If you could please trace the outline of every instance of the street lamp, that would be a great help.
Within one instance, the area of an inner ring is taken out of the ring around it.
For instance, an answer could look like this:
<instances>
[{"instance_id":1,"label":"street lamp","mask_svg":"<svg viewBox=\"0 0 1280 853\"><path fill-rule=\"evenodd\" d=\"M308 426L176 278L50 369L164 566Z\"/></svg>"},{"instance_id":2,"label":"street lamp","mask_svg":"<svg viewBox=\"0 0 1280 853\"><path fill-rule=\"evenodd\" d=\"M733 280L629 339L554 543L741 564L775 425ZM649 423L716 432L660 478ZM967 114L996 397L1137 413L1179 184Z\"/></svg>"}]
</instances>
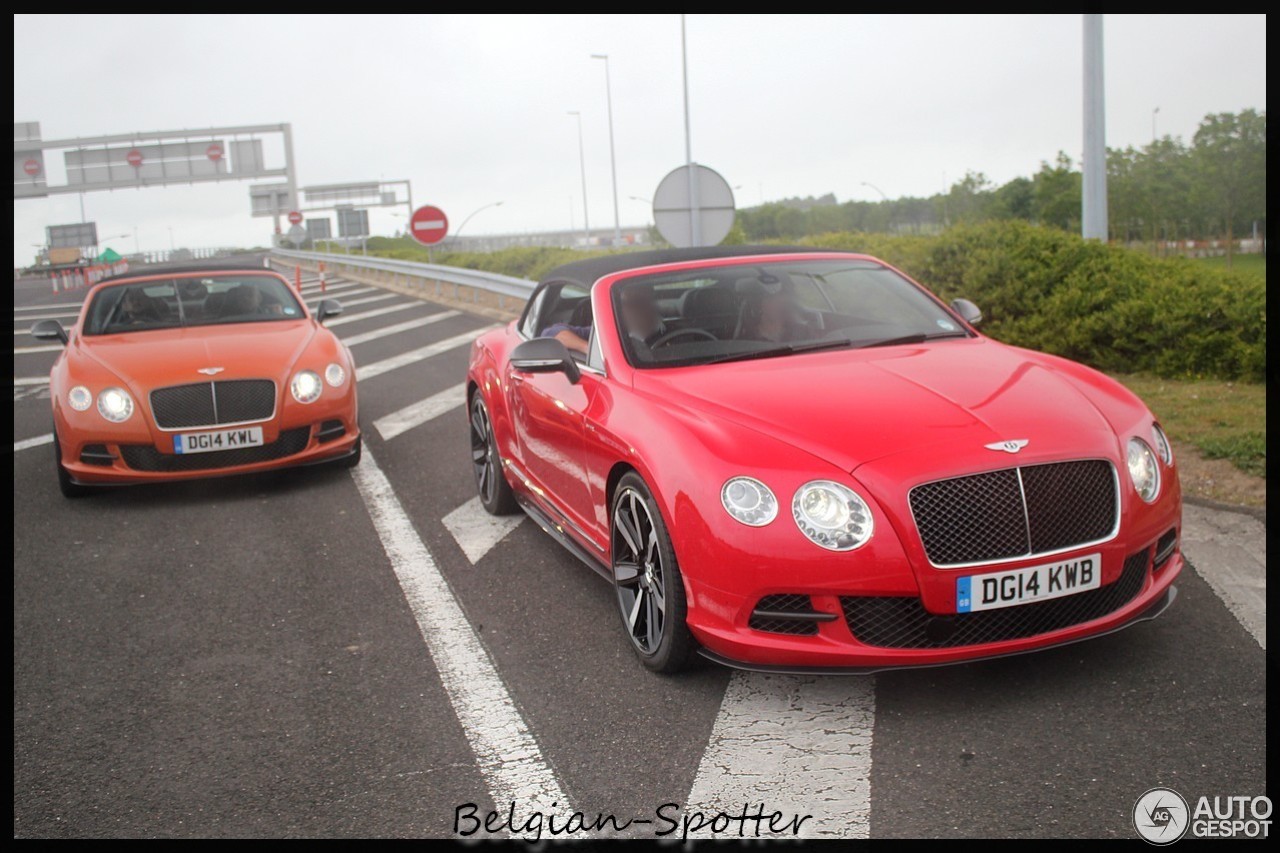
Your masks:
<instances>
[{"instance_id":1,"label":"street lamp","mask_svg":"<svg viewBox=\"0 0 1280 853\"><path fill-rule=\"evenodd\" d=\"M618 199L616 162L611 97L611 85L609 63L609 58L607 54L592 54L591 59L601 60L605 63L606 79L606 90L609 131L613 197L615 217L615 228L614 245L621 245L621 238L620 219Z\"/></svg>"},{"instance_id":2,"label":"street lamp","mask_svg":"<svg viewBox=\"0 0 1280 853\"><path fill-rule=\"evenodd\" d=\"M1152 112L1152 139L1154 143L1157 139L1157 116L1160 111L1160 107L1156 106Z\"/></svg>"},{"instance_id":3,"label":"street lamp","mask_svg":"<svg viewBox=\"0 0 1280 853\"><path fill-rule=\"evenodd\" d=\"M886 194L877 186L869 182L863 181L860 185L868 187L876 191L881 196L883 201L888 202L889 200Z\"/></svg>"},{"instance_id":4,"label":"street lamp","mask_svg":"<svg viewBox=\"0 0 1280 853\"><path fill-rule=\"evenodd\" d=\"M580 111L573 110L566 113L577 119L580 162L584 217L584 236L586 243L590 244L590 230L588 214L587 186L586 182L584 144L583 140L582 119Z\"/></svg>"},{"instance_id":5,"label":"street lamp","mask_svg":"<svg viewBox=\"0 0 1280 853\"><path fill-rule=\"evenodd\" d=\"M468 216L464 218L462 222L452 235L452 241L456 241L460 236L462 231L470 220L479 213L487 209L500 206L505 202L499 201L484 205L471 212Z\"/></svg>"}]
</instances>

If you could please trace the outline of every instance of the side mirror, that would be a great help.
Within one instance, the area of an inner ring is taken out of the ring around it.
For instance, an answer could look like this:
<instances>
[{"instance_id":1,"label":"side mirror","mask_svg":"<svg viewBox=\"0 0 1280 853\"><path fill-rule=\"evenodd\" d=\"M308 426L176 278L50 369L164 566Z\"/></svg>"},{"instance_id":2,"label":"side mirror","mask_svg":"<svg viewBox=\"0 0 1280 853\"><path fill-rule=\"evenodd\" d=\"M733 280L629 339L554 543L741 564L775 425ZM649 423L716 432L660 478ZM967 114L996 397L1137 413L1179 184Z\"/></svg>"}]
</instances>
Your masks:
<instances>
[{"instance_id":1,"label":"side mirror","mask_svg":"<svg viewBox=\"0 0 1280 853\"><path fill-rule=\"evenodd\" d=\"M315 312L317 321L322 324L327 318L341 315L343 312L343 307L339 301L332 299L324 299L318 305Z\"/></svg>"},{"instance_id":2,"label":"side mirror","mask_svg":"<svg viewBox=\"0 0 1280 853\"><path fill-rule=\"evenodd\" d=\"M576 384L580 379L580 369L562 342L554 338L534 338L519 344L512 352L509 360L512 368L517 371L528 373L563 373L571 383Z\"/></svg>"},{"instance_id":3,"label":"side mirror","mask_svg":"<svg viewBox=\"0 0 1280 853\"><path fill-rule=\"evenodd\" d=\"M975 303L967 299L959 298L952 301L950 307L966 322L970 325L976 327L981 324L983 317L982 312Z\"/></svg>"},{"instance_id":4,"label":"side mirror","mask_svg":"<svg viewBox=\"0 0 1280 853\"><path fill-rule=\"evenodd\" d=\"M50 319L44 319L33 324L30 332L33 338L44 341L50 341L55 340L59 341L65 346L68 342L69 338L68 334L58 321Z\"/></svg>"}]
</instances>

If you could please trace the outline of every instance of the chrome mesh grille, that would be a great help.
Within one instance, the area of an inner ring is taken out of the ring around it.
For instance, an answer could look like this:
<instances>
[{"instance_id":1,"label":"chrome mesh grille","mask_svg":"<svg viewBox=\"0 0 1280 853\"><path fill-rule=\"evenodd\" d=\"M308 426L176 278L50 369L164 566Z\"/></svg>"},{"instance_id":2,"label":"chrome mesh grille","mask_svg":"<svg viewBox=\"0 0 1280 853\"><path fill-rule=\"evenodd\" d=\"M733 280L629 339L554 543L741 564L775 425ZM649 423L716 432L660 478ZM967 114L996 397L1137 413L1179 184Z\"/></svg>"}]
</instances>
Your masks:
<instances>
[{"instance_id":1,"label":"chrome mesh grille","mask_svg":"<svg viewBox=\"0 0 1280 853\"><path fill-rule=\"evenodd\" d=\"M271 380L250 379L196 383L162 388L152 391L150 397L152 412L158 426L164 429L175 429L209 427L269 419L273 415L276 403L275 383Z\"/></svg>"},{"instance_id":2,"label":"chrome mesh grille","mask_svg":"<svg viewBox=\"0 0 1280 853\"><path fill-rule=\"evenodd\" d=\"M1115 528L1119 510L1114 467L1105 460L1084 460L1011 468L923 484L911 490L908 502L929 561L938 566L955 566L1029 556L1064 549L1107 538Z\"/></svg>"}]
</instances>

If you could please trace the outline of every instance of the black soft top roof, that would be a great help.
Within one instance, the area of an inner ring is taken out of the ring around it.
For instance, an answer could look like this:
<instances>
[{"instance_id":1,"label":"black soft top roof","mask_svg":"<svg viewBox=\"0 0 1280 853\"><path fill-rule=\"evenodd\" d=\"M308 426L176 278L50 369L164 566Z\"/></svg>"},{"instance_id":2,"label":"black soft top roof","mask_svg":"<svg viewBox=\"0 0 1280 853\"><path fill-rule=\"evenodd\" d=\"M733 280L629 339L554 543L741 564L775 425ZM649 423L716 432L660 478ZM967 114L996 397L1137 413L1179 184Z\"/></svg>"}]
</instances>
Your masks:
<instances>
[{"instance_id":1,"label":"black soft top roof","mask_svg":"<svg viewBox=\"0 0 1280 853\"><path fill-rule=\"evenodd\" d=\"M242 262L220 261L212 261L150 265L102 279L99 283L106 283L142 277L171 274L176 275L184 274L207 273L213 274L233 272L254 272L269 273L274 272L262 266L260 260L256 263L251 260Z\"/></svg>"},{"instance_id":2,"label":"black soft top roof","mask_svg":"<svg viewBox=\"0 0 1280 853\"><path fill-rule=\"evenodd\" d=\"M622 271L655 265L693 261L775 254L830 252L844 253L848 250L809 246L779 245L735 245L691 248L678 248L632 252L623 252L575 261L553 269L543 276L543 281L567 281L576 282L588 287L601 278Z\"/></svg>"}]
</instances>

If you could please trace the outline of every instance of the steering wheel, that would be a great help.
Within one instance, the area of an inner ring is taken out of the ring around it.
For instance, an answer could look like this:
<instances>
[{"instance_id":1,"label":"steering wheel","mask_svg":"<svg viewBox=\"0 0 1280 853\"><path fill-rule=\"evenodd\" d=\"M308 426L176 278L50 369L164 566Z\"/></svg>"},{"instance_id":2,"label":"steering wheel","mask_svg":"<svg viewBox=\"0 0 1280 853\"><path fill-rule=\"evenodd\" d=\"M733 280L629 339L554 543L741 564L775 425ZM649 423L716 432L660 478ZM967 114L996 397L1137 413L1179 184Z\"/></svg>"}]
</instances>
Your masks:
<instances>
[{"instance_id":1,"label":"steering wheel","mask_svg":"<svg viewBox=\"0 0 1280 853\"><path fill-rule=\"evenodd\" d=\"M688 328L674 330L666 333L661 336L650 345L651 350L668 344L672 341L681 337L686 336L696 337L707 340L715 341L719 340L716 336L702 329L694 328Z\"/></svg>"}]
</instances>

